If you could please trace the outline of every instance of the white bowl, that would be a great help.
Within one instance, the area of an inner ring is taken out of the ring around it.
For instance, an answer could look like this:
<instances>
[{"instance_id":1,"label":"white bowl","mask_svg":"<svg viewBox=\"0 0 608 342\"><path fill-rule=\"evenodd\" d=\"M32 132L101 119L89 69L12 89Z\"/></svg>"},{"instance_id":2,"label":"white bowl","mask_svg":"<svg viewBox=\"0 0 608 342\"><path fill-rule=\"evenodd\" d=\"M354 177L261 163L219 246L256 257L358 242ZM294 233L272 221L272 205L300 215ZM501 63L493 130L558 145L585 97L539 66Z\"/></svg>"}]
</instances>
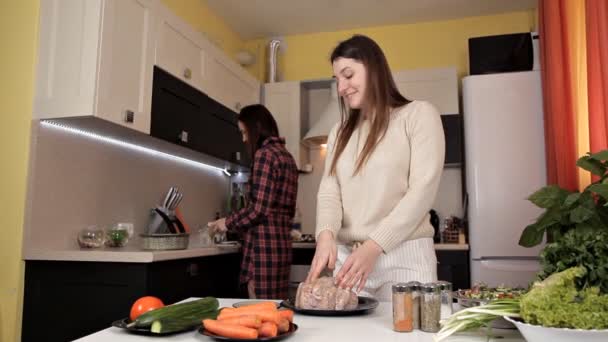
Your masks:
<instances>
[{"instance_id":1,"label":"white bowl","mask_svg":"<svg viewBox=\"0 0 608 342\"><path fill-rule=\"evenodd\" d=\"M587 342L604 342L608 341L608 330L590 330L546 327L525 323L515 319L504 316L504 319L514 324L519 330L527 342L578 342L582 341Z\"/></svg>"}]
</instances>

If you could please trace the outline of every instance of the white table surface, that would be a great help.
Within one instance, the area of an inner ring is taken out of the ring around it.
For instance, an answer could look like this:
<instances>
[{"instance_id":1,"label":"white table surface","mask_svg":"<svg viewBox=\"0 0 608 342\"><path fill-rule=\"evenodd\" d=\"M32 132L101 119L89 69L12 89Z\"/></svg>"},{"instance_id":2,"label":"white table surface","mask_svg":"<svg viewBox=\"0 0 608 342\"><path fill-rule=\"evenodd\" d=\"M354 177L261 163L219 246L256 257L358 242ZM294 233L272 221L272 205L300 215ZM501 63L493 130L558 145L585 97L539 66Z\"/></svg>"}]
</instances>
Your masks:
<instances>
[{"instance_id":1,"label":"white table surface","mask_svg":"<svg viewBox=\"0 0 608 342\"><path fill-rule=\"evenodd\" d=\"M400 333L392 331L392 304L388 302L381 302L374 312L366 315L339 317L330 317L310 316L298 314L294 315L294 323L298 325L298 331L283 341L290 342L331 342L342 341L355 342L359 341L364 342L396 341L433 342L433 334L416 330L410 333ZM485 333L480 331L471 333L456 334L445 340L451 342L521 342L525 341L517 330L505 330L493 329L493 337L488 338ZM82 342L101 342L111 341L115 342L160 341L158 337L145 336L133 334L119 328L110 327L106 329L76 340ZM216 341L212 338L200 334L197 330L161 337L161 341ZM244 299L219 299L220 306L227 307Z\"/></svg>"}]
</instances>

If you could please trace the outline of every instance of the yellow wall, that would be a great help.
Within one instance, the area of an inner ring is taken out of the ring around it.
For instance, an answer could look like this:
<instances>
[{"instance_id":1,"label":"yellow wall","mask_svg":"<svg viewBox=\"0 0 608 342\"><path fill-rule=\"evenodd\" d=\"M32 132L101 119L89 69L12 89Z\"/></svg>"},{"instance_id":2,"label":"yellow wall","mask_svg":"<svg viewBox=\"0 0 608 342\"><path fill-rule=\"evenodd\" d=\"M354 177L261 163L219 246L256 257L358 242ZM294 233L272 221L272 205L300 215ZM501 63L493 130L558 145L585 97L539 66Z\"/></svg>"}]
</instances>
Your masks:
<instances>
[{"instance_id":1,"label":"yellow wall","mask_svg":"<svg viewBox=\"0 0 608 342\"><path fill-rule=\"evenodd\" d=\"M19 340L20 333L23 290L23 276L24 264L21 260L24 209L29 146L30 127L34 86L34 73L37 42L39 0L20 0L18 1L3 1L0 5L0 40L2 47L0 54L0 124L0 154L3 160L0 170L0 204L3 209L0 218L1 237L0 242L0 340L6 342Z\"/></svg>"},{"instance_id":2,"label":"yellow wall","mask_svg":"<svg viewBox=\"0 0 608 342\"><path fill-rule=\"evenodd\" d=\"M393 70L397 70L449 66L457 66L459 77L468 74L468 38L480 36L530 31L534 29L536 21L536 12L533 10L489 16L473 17L455 20L441 21L404 25L384 26L342 31L286 36L284 41L286 45L285 53L278 55L280 80L300 80L326 78L331 76L331 69L328 59L331 51L339 41L346 39L355 33L362 33L374 39L383 49ZM259 79L265 79L266 39L246 41L245 47L258 55L258 62L248 70Z\"/></svg>"},{"instance_id":3,"label":"yellow wall","mask_svg":"<svg viewBox=\"0 0 608 342\"><path fill-rule=\"evenodd\" d=\"M229 27L225 24L223 20L214 13L208 8L203 0L162 0L162 3L178 16L184 20L192 27L198 31L203 33L209 40L224 50L230 58L235 59L235 53L244 46L244 41Z\"/></svg>"}]
</instances>

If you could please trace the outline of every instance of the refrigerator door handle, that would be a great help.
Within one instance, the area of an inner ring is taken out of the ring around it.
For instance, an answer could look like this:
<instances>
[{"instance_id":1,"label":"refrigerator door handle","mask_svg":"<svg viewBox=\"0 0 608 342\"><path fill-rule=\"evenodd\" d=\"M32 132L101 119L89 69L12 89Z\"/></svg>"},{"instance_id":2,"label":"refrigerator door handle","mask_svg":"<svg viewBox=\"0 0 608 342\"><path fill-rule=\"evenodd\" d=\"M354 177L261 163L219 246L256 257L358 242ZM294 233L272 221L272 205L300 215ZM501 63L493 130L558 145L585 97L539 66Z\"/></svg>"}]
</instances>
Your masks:
<instances>
[{"instance_id":1,"label":"refrigerator door handle","mask_svg":"<svg viewBox=\"0 0 608 342\"><path fill-rule=\"evenodd\" d=\"M539 270L539 266L538 261L532 260L480 260L483 267L490 269L502 271L524 271L535 272Z\"/></svg>"}]
</instances>

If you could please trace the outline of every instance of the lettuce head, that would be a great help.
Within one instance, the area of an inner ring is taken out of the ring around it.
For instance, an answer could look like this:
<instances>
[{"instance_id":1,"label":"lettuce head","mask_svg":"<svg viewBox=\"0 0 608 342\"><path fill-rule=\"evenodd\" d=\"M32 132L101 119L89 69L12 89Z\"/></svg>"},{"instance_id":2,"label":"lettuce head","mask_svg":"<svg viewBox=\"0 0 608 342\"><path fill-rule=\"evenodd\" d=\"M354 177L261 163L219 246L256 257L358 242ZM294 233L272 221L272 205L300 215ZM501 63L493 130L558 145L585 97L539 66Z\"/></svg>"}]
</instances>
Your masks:
<instances>
[{"instance_id":1,"label":"lettuce head","mask_svg":"<svg viewBox=\"0 0 608 342\"><path fill-rule=\"evenodd\" d=\"M608 329L608 295L600 293L599 287L588 287L578 290L576 284L577 279L585 276L587 270L583 267L573 267L558 273L553 274L541 282L535 282L529 291L521 297L521 315L524 321L531 324L549 327L586 329Z\"/></svg>"}]
</instances>

